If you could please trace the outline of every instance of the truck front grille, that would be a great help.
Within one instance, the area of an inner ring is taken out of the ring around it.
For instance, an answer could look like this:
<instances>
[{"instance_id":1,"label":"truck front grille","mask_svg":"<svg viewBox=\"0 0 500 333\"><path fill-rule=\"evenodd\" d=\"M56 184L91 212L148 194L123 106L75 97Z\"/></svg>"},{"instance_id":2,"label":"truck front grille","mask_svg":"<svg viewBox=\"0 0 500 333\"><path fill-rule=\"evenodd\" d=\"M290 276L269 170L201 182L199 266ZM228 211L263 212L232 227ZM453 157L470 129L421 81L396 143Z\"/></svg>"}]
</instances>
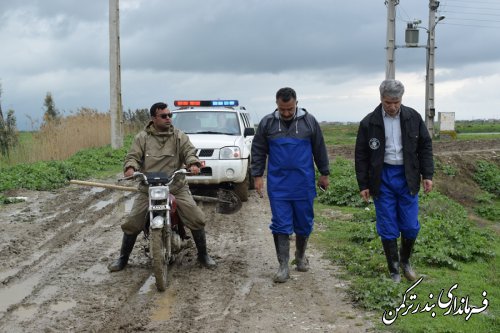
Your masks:
<instances>
[{"instance_id":1,"label":"truck front grille","mask_svg":"<svg viewBox=\"0 0 500 333\"><path fill-rule=\"evenodd\" d=\"M200 149L199 152L198 156L201 157L212 157L213 153L214 153L214 149Z\"/></svg>"}]
</instances>

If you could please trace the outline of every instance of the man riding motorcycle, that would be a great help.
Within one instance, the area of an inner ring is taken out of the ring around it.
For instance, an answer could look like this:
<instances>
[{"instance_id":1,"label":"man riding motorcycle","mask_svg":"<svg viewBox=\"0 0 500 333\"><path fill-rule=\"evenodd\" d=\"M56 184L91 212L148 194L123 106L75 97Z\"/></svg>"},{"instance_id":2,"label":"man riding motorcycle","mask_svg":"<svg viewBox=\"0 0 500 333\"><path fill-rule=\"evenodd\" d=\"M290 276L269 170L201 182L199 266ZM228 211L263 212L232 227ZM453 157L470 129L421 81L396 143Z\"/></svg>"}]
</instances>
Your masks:
<instances>
[{"instance_id":1,"label":"man riding motorcycle","mask_svg":"<svg viewBox=\"0 0 500 333\"><path fill-rule=\"evenodd\" d=\"M171 122L172 114L165 103L159 102L151 105L150 112L151 120L147 126L135 136L133 143L124 161L124 177L131 176L135 171L148 172L164 172L171 174L185 165L190 168L192 174L199 174L201 164L196 154L196 150L185 133L174 127ZM176 197L178 213L185 226L190 229L198 252L198 261L205 267L212 269L216 268L216 263L207 253L205 230L205 216L194 200L184 177L178 177L170 187L170 192ZM125 222L121 227L124 233L119 258L110 264L108 268L111 272L120 271L127 265L129 257L139 233L143 230L146 223L146 215L148 211L148 202L147 187L141 184L139 194L135 199L132 209Z\"/></svg>"}]
</instances>

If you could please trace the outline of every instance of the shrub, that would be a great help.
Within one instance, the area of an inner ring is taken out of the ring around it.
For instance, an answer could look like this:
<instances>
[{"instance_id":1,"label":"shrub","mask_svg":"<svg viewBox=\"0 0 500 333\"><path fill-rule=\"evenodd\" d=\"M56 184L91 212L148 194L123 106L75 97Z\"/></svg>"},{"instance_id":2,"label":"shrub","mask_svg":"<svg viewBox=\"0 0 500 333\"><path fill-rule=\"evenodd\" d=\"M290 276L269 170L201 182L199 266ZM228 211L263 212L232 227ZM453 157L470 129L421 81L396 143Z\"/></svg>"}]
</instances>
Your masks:
<instances>
[{"instance_id":1,"label":"shrub","mask_svg":"<svg viewBox=\"0 0 500 333\"><path fill-rule=\"evenodd\" d=\"M356 178L354 168L354 163L349 160L341 158L337 158L331 167L331 171L329 179L330 183L329 189L324 193L320 193L318 200L322 203L331 205L358 207L362 207L365 205L359 194L359 189Z\"/></svg>"},{"instance_id":2,"label":"shrub","mask_svg":"<svg viewBox=\"0 0 500 333\"><path fill-rule=\"evenodd\" d=\"M495 195L496 196L500 196L500 168L496 164L488 162L483 160L479 160L476 164L476 170L473 176L473 178L478 184L482 189Z\"/></svg>"}]
</instances>

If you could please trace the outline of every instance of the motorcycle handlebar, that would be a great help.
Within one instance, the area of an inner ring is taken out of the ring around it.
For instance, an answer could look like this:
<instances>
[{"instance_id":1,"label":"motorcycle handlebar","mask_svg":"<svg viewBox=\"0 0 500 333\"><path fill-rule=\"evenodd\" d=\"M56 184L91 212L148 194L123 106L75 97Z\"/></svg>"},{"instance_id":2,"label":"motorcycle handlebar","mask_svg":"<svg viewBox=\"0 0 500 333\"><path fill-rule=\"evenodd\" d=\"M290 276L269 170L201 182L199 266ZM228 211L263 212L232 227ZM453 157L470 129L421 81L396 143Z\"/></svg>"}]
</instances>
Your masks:
<instances>
[{"instance_id":1,"label":"motorcycle handlebar","mask_svg":"<svg viewBox=\"0 0 500 333\"><path fill-rule=\"evenodd\" d=\"M121 181L135 179L139 178L147 184L147 178L146 174L143 173L138 171L135 171L131 176L123 177L118 179L118 181ZM191 174L191 170L184 168L183 168L176 170L169 178L168 176L168 181L166 185L171 185L176 175L181 174L187 175Z\"/></svg>"}]
</instances>

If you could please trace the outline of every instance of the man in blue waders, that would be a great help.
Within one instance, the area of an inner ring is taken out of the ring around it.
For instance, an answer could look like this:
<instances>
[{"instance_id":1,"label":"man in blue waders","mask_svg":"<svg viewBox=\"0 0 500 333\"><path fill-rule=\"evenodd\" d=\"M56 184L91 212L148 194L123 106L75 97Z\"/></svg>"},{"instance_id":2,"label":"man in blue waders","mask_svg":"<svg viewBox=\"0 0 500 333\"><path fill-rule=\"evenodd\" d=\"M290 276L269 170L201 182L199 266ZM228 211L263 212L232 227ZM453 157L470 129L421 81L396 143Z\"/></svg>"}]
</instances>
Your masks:
<instances>
[{"instance_id":1,"label":"man in blue waders","mask_svg":"<svg viewBox=\"0 0 500 333\"><path fill-rule=\"evenodd\" d=\"M313 202L316 194L314 162L320 173L318 186L324 190L328 187L329 160L325 143L319 124L315 118L303 108L298 108L296 93L292 88L281 88L276 94L277 109L262 119L253 140L251 155L251 173L255 180L255 187L260 196L263 197L263 177L267 162L267 188L272 214L272 222L270 226L273 236L279 264L279 268L274 277L274 282L286 282L289 278L289 260L290 242L289 237L293 232L296 236L296 245L295 258L298 271L305 272L310 268L305 253L309 235L312 233L314 219Z\"/></svg>"},{"instance_id":2,"label":"man in blue waders","mask_svg":"<svg viewBox=\"0 0 500 333\"><path fill-rule=\"evenodd\" d=\"M418 279L409 262L420 227L418 219L418 194L422 177L424 193L432 191L432 180L434 169L431 138L419 112L401 104L405 88L401 82L393 79L383 81L379 87L381 103L360 122L355 149L355 165L357 180L362 198L367 202L371 195L374 200L376 215L376 228L382 242L391 278L396 283L400 282L400 266L406 279L412 281ZM397 240L401 235L401 246L398 254L398 244Z\"/></svg>"}]
</instances>

